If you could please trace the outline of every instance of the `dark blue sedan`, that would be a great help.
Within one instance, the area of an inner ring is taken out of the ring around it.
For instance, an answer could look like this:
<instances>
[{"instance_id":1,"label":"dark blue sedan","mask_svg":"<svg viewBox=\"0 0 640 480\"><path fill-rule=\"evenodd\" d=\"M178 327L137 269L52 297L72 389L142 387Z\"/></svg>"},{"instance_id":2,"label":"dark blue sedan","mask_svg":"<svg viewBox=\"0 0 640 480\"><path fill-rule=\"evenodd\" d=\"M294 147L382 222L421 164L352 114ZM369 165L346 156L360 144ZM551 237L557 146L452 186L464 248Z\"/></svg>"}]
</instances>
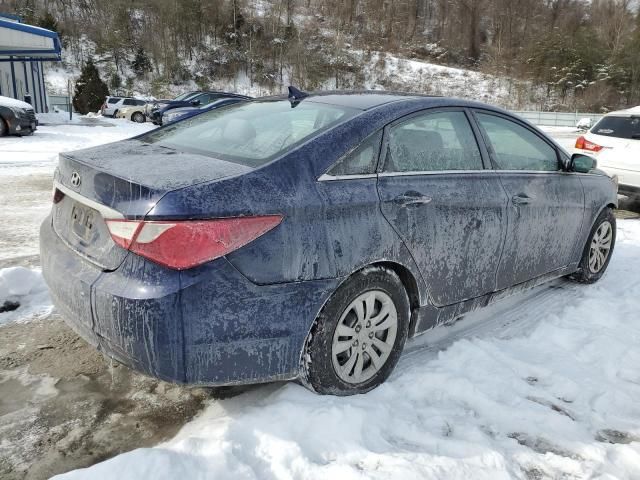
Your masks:
<instances>
[{"instance_id":1,"label":"dark blue sedan","mask_svg":"<svg viewBox=\"0 0 640 480\"><path fill-rule=\"evenodd\" d=\"M176 108L168 111L162 116L162 124L165 125L189 118L217 108L249 100L252 98L244 96L234 97L222 98L206 105L198 106Z\"/></svg>"},{"instance_id":2,"label":"dark blue sedan","mask_svg":"<svg viewBox=\"0 0 640 480\"><path fill-rule=\"evenodd\" d=\"M616 189L612 180L595 168L595 160L583 155L570 156L537 128L498 108L463 100L379 92L304 94L292 88L291 97L267 98L215 110L120 143L61 154L56 174L53 210L41 227L41 262L55 305L74 330L106 354L138 370L166 380L188 384L219 385L298 379L315 391L340 395L366 392L385 380L397 362L406 339L448 322L509 293L564 275L586 284L598 280L607 268L615 242Z\"/></svg>"}]
</instances>

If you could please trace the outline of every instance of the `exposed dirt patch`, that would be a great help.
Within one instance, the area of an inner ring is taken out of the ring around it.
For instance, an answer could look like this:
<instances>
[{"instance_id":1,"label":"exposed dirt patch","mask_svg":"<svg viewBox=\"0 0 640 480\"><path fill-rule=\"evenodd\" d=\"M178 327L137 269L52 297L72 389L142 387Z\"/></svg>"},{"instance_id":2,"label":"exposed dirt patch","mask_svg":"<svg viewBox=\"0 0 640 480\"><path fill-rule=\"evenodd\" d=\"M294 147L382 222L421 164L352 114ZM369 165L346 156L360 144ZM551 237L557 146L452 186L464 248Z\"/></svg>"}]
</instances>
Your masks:
<instances>
[{"instance_id":1,"label":"exposed dirt patch","mask_svg":"<svg viewBox=\"0 0 640 480\"><path fill-rule=\"evenodd\" d=\"M84 467L131 449L153 445L170 437L202 408L205 399L223 392L182 387L145 377L104 357L70 330L56 313L45 319L26 323L13 323L0 327L0 479L42 479L76 468Z\"/></svg>"}]
</instances>

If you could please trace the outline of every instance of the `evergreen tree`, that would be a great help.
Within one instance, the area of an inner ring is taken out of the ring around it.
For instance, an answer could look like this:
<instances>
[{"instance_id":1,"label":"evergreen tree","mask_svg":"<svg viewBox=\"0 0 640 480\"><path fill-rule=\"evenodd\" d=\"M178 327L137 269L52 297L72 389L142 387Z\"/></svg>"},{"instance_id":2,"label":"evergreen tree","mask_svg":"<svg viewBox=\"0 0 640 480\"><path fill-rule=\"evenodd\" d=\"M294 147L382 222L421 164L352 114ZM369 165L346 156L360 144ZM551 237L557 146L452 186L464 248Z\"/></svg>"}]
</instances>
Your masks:
<instances>
[{"instance_id":1,"label":"evergreen tree","mask_svg":"<svg viewBox=\"0 0 640 480\"><path fill-rule=\"evenodd\" d=\"M136 52L135 57L131 65L132 68L138 77L142 77L147 73L152 71L152 67L151 62L149 58L142 47L139 47Z\"/></svg>"},{"instance_id":2,"label":"evergreen tree","mask_svg":"<svg viewBox=\"0 0 640 480\"><path fill-rule=\"evenodd\" d=\"M58 22L49 11L46 11L44 15L39 18L37 22L37 25L43 28L53 31L58 32Z\"/></svg>"},{"instance_id":3,"label":"evergreen tree","mask_svg":"<svg viewBox=\"0 0 640 480\"><path fill-rule=\"evenodd\" d=\"M92 60L90 59L83 68L80 76L76 83L73 99L73 106L80 113L85 114L98 111L106 98L109 94L109 90L107 86L100 78L99 73Z\"/></svg>"}]
</instances>

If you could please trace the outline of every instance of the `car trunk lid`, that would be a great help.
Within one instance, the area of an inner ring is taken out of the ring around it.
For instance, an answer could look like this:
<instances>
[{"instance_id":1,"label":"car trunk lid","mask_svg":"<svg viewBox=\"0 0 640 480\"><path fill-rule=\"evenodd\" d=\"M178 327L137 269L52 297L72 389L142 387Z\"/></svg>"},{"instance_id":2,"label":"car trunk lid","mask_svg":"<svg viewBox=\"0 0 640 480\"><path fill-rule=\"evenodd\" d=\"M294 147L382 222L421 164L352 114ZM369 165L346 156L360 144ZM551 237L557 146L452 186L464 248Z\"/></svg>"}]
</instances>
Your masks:
<instances>
[{"instance_id":1,"label":"car trunk lid","mask_svg":"<svg viewBox=\"0 0 640 480\"><path fill-rule=\"evenodd\" d=\"M61 154L55 176L54 183L58 191L55 195L52 215L54 228L59 237L72 249L104 270L115 270L122 263L128 252L112 241L105 219L142 219L166 193L196 184L242 174L252 169L247 167L201 155L180 152L156 145L147 144L137 140L129 140L113 144L69 153Z\"/></svg>"}]
</instances>

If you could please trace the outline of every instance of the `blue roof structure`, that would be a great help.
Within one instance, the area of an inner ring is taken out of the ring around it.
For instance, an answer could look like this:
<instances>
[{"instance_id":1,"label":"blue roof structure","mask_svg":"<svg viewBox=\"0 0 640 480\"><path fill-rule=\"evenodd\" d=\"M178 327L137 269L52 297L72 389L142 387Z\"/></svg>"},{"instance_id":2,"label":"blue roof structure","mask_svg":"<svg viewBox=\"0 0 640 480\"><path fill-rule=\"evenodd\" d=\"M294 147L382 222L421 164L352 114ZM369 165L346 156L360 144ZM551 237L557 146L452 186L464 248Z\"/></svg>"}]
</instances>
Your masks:
<instances>
[{"instance_id":1,"label":"blue roof structure","mask_svg":"<svg viewBox=\"0 0 640 480\"><path fill-rule=\"evenodd\" d=\"M46 29L21 23L19 17L12 15L0 14L0 62L20 60L21 61L61 61L61 44L57 33ZM34 41L34 39L47 39L44 41Z\"/></svg>"}]
</instances>

